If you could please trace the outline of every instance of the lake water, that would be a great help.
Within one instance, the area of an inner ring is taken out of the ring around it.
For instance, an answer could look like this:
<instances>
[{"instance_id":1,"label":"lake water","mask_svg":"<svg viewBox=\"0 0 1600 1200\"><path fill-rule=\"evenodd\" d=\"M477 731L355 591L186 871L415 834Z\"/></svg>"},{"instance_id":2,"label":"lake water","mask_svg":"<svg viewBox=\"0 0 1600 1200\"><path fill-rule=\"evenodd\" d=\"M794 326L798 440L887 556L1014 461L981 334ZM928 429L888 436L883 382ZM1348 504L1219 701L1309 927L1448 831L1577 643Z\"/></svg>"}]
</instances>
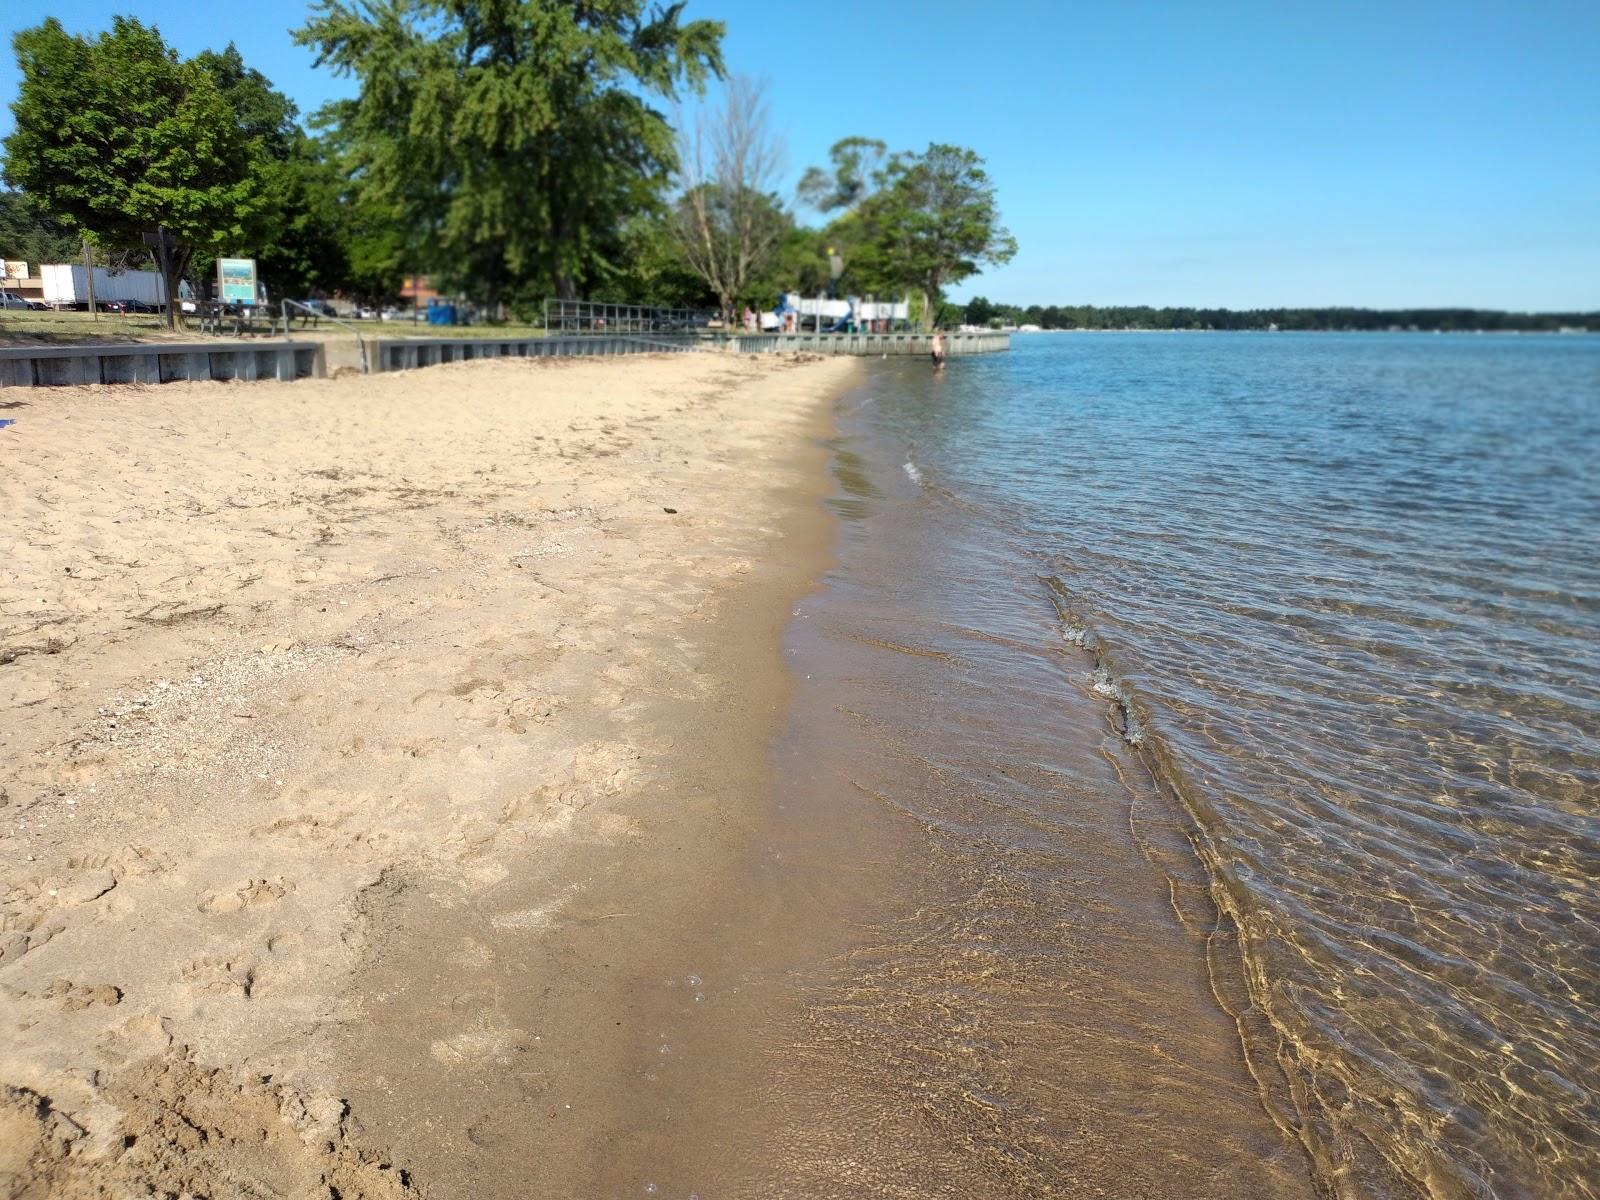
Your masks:
<instances>
[{"instance_id":1,"label":"lake water","mask_svg":"<svg viewBox=\"0 0 1600 1200\"><path fill-rule=\"evenodd\" d=\"M1600 1197L1600 338L1385 335L1100 335L1018 336L1011 354L958 360L936 378L923 362L880 363L843 422L859 501L914 489L926 518L947 524L948 570L964 582L944 614L970 637L1010 638L1006 605L1047 610L1057 637L1092 653L1086 685L1109 706L1117 730L1185 823L1215 909L1184 901L1183 870L1169 855L1178 910L1207 923L1212 985L1238 1022L1250 1067L1273 1119L1306 1149L1324 1186L1347 1195ZM1043 715L1061 701L1041 682L1030 703ZM962 827L981 840L982 815L964 811Z\"/></svg>"}]
</instances>

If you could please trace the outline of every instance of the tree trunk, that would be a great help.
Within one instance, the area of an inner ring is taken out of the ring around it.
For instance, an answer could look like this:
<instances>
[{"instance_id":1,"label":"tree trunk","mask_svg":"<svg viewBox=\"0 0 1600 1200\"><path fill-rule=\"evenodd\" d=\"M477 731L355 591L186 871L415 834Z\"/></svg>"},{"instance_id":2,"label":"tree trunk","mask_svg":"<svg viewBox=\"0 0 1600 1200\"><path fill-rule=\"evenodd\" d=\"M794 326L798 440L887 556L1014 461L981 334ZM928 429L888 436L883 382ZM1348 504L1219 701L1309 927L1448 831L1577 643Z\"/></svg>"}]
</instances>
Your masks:
<instances>
[{"instance_id":1,"label":"tree trunk","mask_svg":"<svg viewBox=\"0 0 1600 1200\"><path fill-rule=\"evenodd\" d=\"M169 266L172 277L163 284L168 289L167 296L168 320L169 328L176 328L174 314L181 314L181 306L175 293L190 265L193 255L193 247L181 248L175 247L176 255L169 255Z\"/></svg>"},{"instance_id":2,"label":"tree trunk","mask_svg":"<svg viewBox=\"0 0 1600 1200\"><path fill-rule=\"evenodd\" d=\"M165 316L167 328L171 331L176 330L177 299L175 294L173 264L167 235L164 227L157 230L157 251L158 263L163 282Z\"/></svg>"},{"instance_id":3,"label":"tree trunk","mask_svg":"<svg viewBox=\"0 0 1600 1200\"><path fill-rule=\"evenodd\" d=\"M492 314L497 314L503 295L502 275L504 262L503 257L498 255L489 265L486 275L486 285L483 299L486 311Z\"/></svg>"},{"instance_id":4,"label":"tree trunk","mask_svg":"<svg viewBox=\"0 0 1600 1200\"><path fill-rule=\"evenodd\" d=\"M97 320L98 314L94 289L94 269L92 248L86 237L82 242L86 276L86 297L89 311L92 319Z\"/></svg>"}]
</instances>

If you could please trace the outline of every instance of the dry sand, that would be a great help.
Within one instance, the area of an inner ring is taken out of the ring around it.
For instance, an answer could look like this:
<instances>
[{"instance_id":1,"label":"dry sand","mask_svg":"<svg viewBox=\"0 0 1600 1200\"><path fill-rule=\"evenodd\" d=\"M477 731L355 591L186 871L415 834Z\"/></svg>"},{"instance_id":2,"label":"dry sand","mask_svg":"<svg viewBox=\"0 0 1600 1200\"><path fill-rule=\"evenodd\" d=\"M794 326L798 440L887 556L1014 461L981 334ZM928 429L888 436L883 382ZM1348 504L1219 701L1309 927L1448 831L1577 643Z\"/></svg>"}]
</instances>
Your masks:
<instances>
[{"instance_id":1,"label":"dry sand","mask_svg":"<svg viewBox=\"0 0 1600 1200\"><path fill-rule=\"evenodd\" d=\"M550 996L552 1027L582 1028L582 996L614 964L539 957L559 931L593 930L588 945L625 953L609 929L669 921L763 787L766 739L784 691L776 640L792 601L813 577L827 532L814 508L822 402L849 379L853 361L761 362L706 354L575 363L483 362L390 376L302 382L0 392L0 410L18 424L0 433L0 1020L0 1196L181 1195L374 1196L461 1194L466 1162L493 1158L499 1113L472 1108L472 1091L489 1077L556 1117L564 1102L553 1088L608 1052L600 1034L541 1064L546 1031L511 1024L494 980L513 977ZM552 1128L544 1178L584 1151L583 1127Z\"/></svg>"}]
</instances>

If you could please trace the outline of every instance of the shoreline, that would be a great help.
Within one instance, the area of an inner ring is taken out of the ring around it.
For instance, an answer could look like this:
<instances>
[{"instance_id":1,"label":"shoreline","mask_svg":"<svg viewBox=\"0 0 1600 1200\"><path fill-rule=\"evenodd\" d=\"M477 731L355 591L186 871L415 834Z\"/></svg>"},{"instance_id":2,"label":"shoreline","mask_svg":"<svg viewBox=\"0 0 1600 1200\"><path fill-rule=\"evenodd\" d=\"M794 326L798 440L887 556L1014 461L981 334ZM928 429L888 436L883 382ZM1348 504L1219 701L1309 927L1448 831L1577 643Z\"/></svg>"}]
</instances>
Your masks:
<instances>
[{"instance_id":1,"label":"shoreline","mask_svg":"<svg viewBox=\"0 0 1600 1200\"><path fill-rule=\"evenodd\" d=\"M22 402L17 474L7 483L16 569L4 592L5 924L0 1000L8 1027L0 1177L65 1193L141 1180L212 1188L333 1186L346 1196L454 1190L450 1162L409 1133L386 1157L384 1133L406 1128L407 1102L438 1144L490 1161L497 1133L448 1098L492 1079L541 1080L621 1044L609 1035L551 1053L546 1031L592 1025L580 984L613 968L581 960L587 946L628 951L624 909L580 907L657 876L633 908L663 926L700 896L694 878L746 824L741 810L767 783L766 740L787 686L776 639L826 552L815 435L852 363L773 363L674 356L589 364L478 363L377 380L66 390ZM380 983L408 936L455 990L419 995L414 1019ZM362 1031L426 1033L425 1055L406 1060L392 1036L360 1051ZM569 999L505 996L497 971L528 984L567 983ZM577 1124L546 1168L559 1174L594 1148ZM510 1022L510 999L526 999L545 1019ZM457 917L490 932L437 937ZM530 974L530 955L548 950L549 975ZM409 1060L414 1091L390 1076Z\"/></svg>"},{"instance_id":2,"label":"shoreline","mask_svg":"<svg viewBox=\"0 0 1600 1200\"><path fill-rule=\"evenodd\" d=\"M16 581L0 598L0 749L12 763L0 850L7 880L0 1008L11 1030L0 1073L0 1182L72 1197L128 1185L361 1196L579 1194L1036 1195L1136 1181L1145 1195L1305 1197L1307 1185L1258 1103L1206 966L1206 937L1175 910L1174 841L1134 760L1023 587L996 629L967 623L968 558L1009 579L1017 564L867 437L850 404L916 369L670 356L606 362L461 364L372 379L62 391L18 409L33 440L18 459Z\"/></svg>"},{"instance_id":3,"label":"shoreline","mask_svg":"<svg viewBox=\"0 0 1600 1200\"><path fill-rule=\"evenodd\" d=\"M354 981L369 1011L381 1007L381 1019L348 1028L339 1053L347 1066L388 1056L395 1069L362 1076L351 1097L381 1143L412 1146L446 1193L511 1199L544 1194L609 1195L640 1190L656 1138L673 1135L671 1114L639 1112L639 1090L661 1080L689 1040L678 1019L713 989L693 936L720 923L718 912L774 787L770 748L795 685L780 647L796 601L813 590L834 552L834 525L821 503L826 487L824 440L832 428L835 395L856 372L847 369L776 437L757 505L763 527L743 531L737 580L693 605L683 619L692 627L678 662L651 662L638 721L648 759L612 811L632 825L635 835L622 845L582 847L457 904L438 886L420 890L394 880L384 937ZM438 1029L492 994L497 1024L441 1039ZM691 696L670 681L686 671L696 680ZM440 1062L474 1069L439 1074Z\"/></svg>"},{"instance_id":4,"label":"shoreline","mask_svg":"<svg viewBox=\"0 0 1600 1200\"><path fill-rule=\"evenodd\" d=\"M686 1175L672 1186L716 1194L1032 1197L1077 1194L1308 1199L1317 1192L1303 1148L1269 1113L1214 980L1208 884L1176 810L1110 718L1087 652L1067 642L1037 568L983 512L904 466L908 448L875 419L897 403L938 415L951 401L913 368L887 364L842 405L830 505L841 523L841 559L800 609L786 641L803 673L776 756L782 766L766 860L751 863L744 892L749 908L796 914L813 944L785 956L781 934L763 954L729 955L751 988L780 994L743 1003L716 1044L720 1087L758 1080L759 1109L726 1101L696 1140L725 1176ZM737 1138L763 1149L743 1160L714 1148Z\"/></svg>"}]
</instances>

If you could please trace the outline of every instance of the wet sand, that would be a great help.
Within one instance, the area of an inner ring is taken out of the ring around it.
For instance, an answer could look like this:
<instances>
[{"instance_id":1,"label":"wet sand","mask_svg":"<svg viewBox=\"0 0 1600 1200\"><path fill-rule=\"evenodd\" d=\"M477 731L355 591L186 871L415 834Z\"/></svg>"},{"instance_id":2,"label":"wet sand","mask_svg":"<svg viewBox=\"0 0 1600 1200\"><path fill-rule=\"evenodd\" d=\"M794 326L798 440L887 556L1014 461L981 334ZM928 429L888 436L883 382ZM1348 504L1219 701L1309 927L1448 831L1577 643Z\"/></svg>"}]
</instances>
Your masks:
<instances>
[{"instance_id":1,"label":"wet sand","mask_svg":"<svg viewBox=\"0 0 1600 1200\"><path fill-rule=\"evenodd\" d=\"M4 576L0 583L0 873L3 877L0 1175L7 1195L91 1195L148 1184L177 1194L463 1195L477 1156L504 1131L474 1096L508 1078L584 1079L623 1044L594 1021L588 995L607 967L567 960L563 931L584 932L583 952L615 944L618 965L692 893L695 855L715 858L740 837L784 687L777 632L822 554L817 424L853 362L784 363L688 355L598 363L482 363L366 380L7 392ZM585 1153L580 1135L542 1124L555 1095L540 1108L538 1169L551 1178ZM562 1022L583 1040L549 1039Z\"/></svg>"},{"instance_id":2,"label":"wet sand","mask_svg":"<svg viewBox=\"0 0 1600 1200\"><path fill-rule=\"evenodd\" d=\"M631 1045L612 1090L614 1134L595 1146L573 1195L1028 1198L1083 1196L1306 1200L1316 1194L1301 1147L1268 1117L1231 1017L1219 1002L1208 957L1227 952L1226 939L1175 808L1161 795L1091 684L1092 658L1063 641L1047 589L972 514L907 480L891 447L867 444L849 412L872 397L872 381L843 399L846 435L830 447L839 552L820 589L799 604L784 645L797 682L772 757L774 785L743 852L718 878L695 922L673 931L629 978L623 1018Z\"/></svg>"}]
</instances>

